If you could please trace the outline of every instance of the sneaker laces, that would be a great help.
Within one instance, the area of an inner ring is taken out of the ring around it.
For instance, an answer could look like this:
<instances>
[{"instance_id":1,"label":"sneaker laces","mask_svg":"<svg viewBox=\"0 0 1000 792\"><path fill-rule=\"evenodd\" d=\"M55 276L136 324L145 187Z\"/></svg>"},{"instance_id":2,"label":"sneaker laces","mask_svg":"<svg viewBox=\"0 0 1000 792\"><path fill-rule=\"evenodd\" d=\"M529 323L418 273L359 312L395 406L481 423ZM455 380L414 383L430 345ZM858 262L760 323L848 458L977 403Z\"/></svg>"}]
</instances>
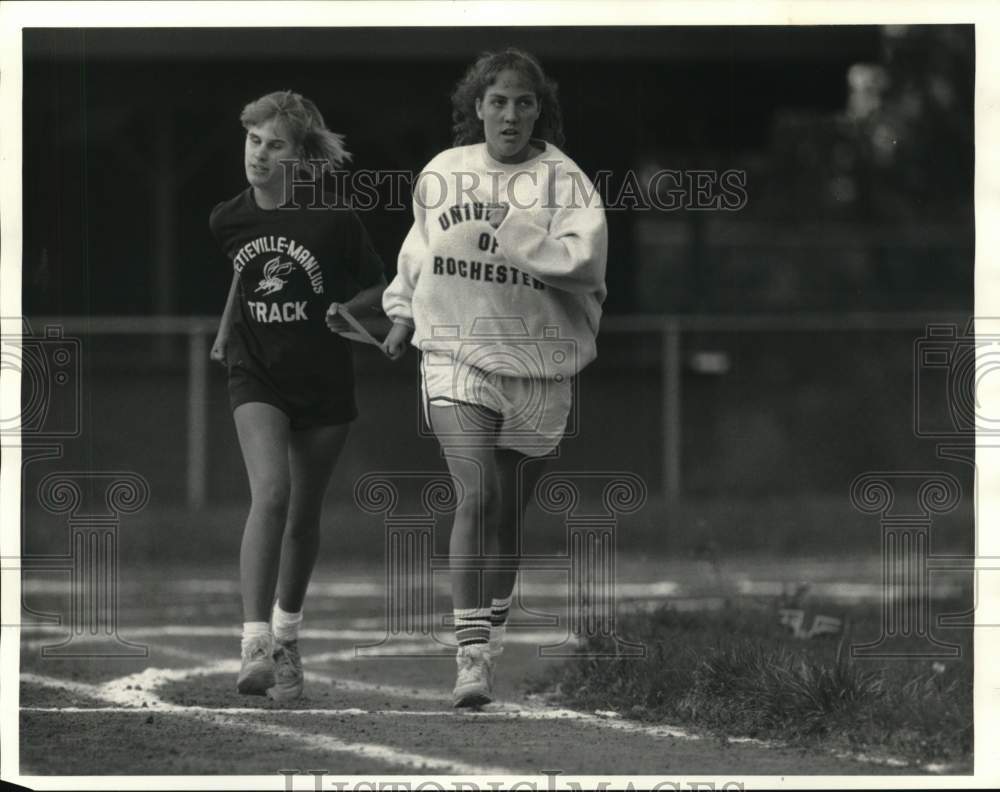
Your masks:
<instances>
[{"instance_id":1,"label":"sneaker laces","mask_svg":"<svg viewBox=\"0 0 1000 792\"><path fill-rule=\"evenodd\" d=\"M243 639L241 649L241 653L244 658L250 660L256 660L267 657L271 647L271 637L266 635L258 635Z\"/></svg>"},{"instance_id":2,"label":"sneaker laces","mask_svg":"<svg viewBox=\"0 0 1000 792\"><path fill-rule=\"evenodd\" d=\"M457 677L457 684L461 684L478 681L486 676L490 662L488 653L483 649L476 647L462 647L457 655L458 672Z\"/></svg>"},{"instance_id":3,"label":"sneaker laces","mask_svg":"<svg viewBox=\"0 0 1000 792\"><path fill-rule=\"evenodd\" d=\"M287 679L294 680L302 674L302 663L296 640L290 642L276 642L274 657L276 668L276 676L280 679Z\"/></svg>"}]
</instances>

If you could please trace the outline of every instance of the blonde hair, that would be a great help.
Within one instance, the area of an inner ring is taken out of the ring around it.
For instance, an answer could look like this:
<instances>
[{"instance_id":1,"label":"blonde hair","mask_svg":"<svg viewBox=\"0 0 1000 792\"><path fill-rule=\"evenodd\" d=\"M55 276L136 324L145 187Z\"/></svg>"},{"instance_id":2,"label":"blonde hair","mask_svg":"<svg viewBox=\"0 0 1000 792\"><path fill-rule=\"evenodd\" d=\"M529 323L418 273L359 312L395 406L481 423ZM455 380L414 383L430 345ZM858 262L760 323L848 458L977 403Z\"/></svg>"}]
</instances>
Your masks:
<instances>
[{"instance_id":1,"label":"blonde hair","mask_svg":"<svg viewBox=\"0 0 1000 792\"><path fill-rule=\"evenodd\" d=\"M328 129L320 112L314 102L290 90L269 93L247 104L240 115L240 120L244 128L248 129L276 118L284 122L292 138L292 142L299 153L298 166L301 170L311 171L311 162L321 161L323 172L334 172L344 163L352 159L352 154L345 149L344 136Z\"/></svg>"}]
</instances>

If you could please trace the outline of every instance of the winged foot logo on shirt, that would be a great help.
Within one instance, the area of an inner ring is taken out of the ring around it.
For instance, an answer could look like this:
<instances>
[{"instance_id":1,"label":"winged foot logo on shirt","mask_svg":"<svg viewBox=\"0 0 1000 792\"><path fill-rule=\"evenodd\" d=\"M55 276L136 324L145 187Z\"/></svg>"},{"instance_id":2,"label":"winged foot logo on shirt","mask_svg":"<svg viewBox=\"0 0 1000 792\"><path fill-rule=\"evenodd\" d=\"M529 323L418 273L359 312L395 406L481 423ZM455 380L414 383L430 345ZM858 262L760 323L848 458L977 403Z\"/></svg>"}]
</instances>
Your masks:
<instances>
[{"instance_id":1,"label":"winged foot logo on shirt","mask_svg":"<svg viewBox=\"0 0 1000 792\"><path fill-rule=\"evenodd\" d=\"M292 270L293 266L291 262L282 262L279 257L275 257L265 264L263 271L263 276L254 292L261 292L265 295L273 294L281 290L285 285L287 281L282 279L281 276L289 274Z\"/></svg>"},{"instance_id":2,"label":"winged foot logo on shirt","mask_svg":"<svg viewBox=\"0 0 1000 792\"><path fill-rule=\"evenodd\" d=\"M252 316L260 323L287 323L307 320L306 307L307 301L284 302L283 304L252 301L247 302ZM255 290L266 296L274 294L282 290L288 281L281 276L288 276L294 268L293 262L283 261L279 255L267 262L263 269L263 276Z\"/></svg>"},{"instance_id":3,"label":"winged foot logo on shirt","mask_svg":"<svg viewBox=\"0 0 1000 792\"><path fill-rule=\"evenodd\" d=\"M255 257L270 253L280 254L268 260L262 268L262 276L253 292L268 297L276 294L285 288L297 264L301 267L308 280L314 294L324 293L323 274L319 262L309 250L294 240L283 236L263 236L243 245L233 257L234 268L240 273ZM307 321L307 300L297 300L280 303L248 300L247 305L251 317L258 323L285 323Z\"/></svg>"},{"instance_id":4,"label":"winged foot logo on shirt","mask_svg":"<svg viewBox=\"0 0 1000 792\"><path fill-rule=\"evenodd\" d=\"M284 236L269 236L260 237L244 244L232 255L234 268L238 272L242 272L245 267L254 257L268 253L280 254L268 261L264 268L264 277L255 291L262 291L266 294L271 294L281 289L286 281L280 281L280 276L289 274L297 263L306 275L314 294L323 294L324 290L322 269L316 257L303 245ZM282 262L282 256L291 260Z\"/></svg>"}]
</instances>

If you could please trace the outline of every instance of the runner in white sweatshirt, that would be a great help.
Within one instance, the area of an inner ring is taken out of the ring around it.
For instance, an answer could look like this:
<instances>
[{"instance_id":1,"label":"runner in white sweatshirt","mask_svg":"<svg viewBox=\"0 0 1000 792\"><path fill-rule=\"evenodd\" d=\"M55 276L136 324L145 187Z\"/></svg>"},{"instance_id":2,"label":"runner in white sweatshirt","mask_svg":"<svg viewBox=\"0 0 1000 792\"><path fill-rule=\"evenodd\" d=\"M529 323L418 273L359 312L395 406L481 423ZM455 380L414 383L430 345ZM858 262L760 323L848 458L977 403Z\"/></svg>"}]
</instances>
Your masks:
<instances>
[{"instance_id":1,"label":"runner in white sweatshirt","mask_svg":"<svg viewBox=\"0 0 1000 792\"><path fill-rule=\"evenodd\" d=\"M426 417L440 443L460 498L451 535L452 589L459 652L454 706L475 706L493 700L493 662L500 653L521 551L520 525L544 463L561 441L571 407L573 377L597 355L595 341L605 293L607 230L603 207L590 179L556 146L562 143L561 117L554 83L547 79L537 61L525 52L510 49L484 55L470 68L453 95L456 147L440 153L422 171L413 194L414 223L399 254L397 276L383 294L383 308L394 324L383 346L392 358L403 355L408 339L421 350L421 382Z\"/></svg>"}]
</instances>

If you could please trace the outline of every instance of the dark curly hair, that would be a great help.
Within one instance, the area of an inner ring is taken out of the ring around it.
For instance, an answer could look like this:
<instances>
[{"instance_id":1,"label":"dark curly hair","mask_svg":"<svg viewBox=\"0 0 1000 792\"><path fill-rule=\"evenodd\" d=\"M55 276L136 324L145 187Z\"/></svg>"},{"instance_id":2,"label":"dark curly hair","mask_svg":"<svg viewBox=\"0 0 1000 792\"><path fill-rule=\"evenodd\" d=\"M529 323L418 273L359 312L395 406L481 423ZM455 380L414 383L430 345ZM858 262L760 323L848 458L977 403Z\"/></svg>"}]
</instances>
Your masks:
<instances>
[{"instance_id":1,"label":"dark curly hair","mask_svg":"<svg viewBox=\"0 0 1000 792\"><path fill-rule=\"evenodd\" d=\"M557 84L546 76L539 63L531 54L515 48L507 48L499 52L486 52L481 55L457 84L451 98L454 141L456 146L478 143L484 140L483 122L477 117L475 103L477 99L482 99L488 87L494 83L499 73L507 69L517 71L531 83L539 102L540 114L534 129L533 136L547 141L561 148L564 141L561 110L559 105Z\"/></svg>"}]
</instances>

